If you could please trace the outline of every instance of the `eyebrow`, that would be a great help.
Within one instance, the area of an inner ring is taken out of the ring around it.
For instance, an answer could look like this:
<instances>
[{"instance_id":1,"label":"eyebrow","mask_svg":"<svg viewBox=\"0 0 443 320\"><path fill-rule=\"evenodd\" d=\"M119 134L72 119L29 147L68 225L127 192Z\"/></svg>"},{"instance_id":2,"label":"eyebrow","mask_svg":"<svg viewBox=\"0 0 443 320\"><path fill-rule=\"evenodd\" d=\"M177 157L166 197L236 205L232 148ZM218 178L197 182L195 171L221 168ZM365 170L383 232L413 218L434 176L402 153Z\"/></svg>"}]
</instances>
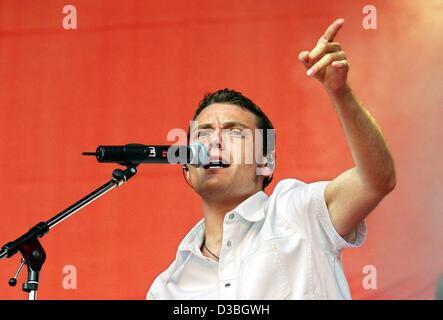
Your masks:
<instances>
[{"instance_id":1,"label":"eyebrow","mask_svg":"<svg viewBox=\"0 0 443 320\"><path fill-rule=\"evenodd\" d=\"M222 125L223 128L229 128L236 127L249 128L247 125L241 122L237 121L226 121L228 122L223 122ZM213 124L211 123L204 123L199 125L198 124L198 129L202 129L213 128Z\"/></svg>"}]
</instances>

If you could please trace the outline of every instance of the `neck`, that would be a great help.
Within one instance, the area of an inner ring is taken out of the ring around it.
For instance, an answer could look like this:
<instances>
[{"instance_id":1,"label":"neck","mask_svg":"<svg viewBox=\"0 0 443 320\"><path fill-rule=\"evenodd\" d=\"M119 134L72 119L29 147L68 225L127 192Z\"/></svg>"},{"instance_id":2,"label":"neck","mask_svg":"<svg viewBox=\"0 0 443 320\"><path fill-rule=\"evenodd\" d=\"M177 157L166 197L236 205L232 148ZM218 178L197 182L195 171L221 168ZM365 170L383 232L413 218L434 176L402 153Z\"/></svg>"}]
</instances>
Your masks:
<instances>
[{"instance_id":1,"label":"neck","mask_svg":"<svg viewBox=\"0 0 443 320\"><path fill-rule=\"evenodd\" d=\"M235 199L230 199L216 202L203 199L202 204L204 214L205 222L205 242L207 247L215 254L219 257L222 242L223 232L223 223L226 213L232 210L236 207L242 202L254 194L254 193L243 196Z\"/></svg>"}]
</instances>

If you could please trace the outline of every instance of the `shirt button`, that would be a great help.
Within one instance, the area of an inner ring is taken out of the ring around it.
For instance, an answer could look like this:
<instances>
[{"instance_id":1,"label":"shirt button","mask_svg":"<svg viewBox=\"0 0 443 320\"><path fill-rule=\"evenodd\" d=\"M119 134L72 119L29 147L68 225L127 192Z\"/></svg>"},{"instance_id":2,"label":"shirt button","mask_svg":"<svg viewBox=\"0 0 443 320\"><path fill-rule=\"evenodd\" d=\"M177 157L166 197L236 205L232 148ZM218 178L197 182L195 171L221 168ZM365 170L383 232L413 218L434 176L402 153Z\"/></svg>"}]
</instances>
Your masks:
<instances>
[{"instance_id":1,"label":"shirt button","mask_svg":"<svg viewBox=\"0 0 443 320\"><path fill-rule=\"evenodd\" d=\"M235 218L235 214L233 213L232 213L229 215L229 219L232 220Z\"/></svg>"},{"instance_id":2,"label":"shirt button","mask_svg":"<svg viewBox=\"0 0 443 320\"><path fill-rule=\"evenodd\" d=\"M231 247L232 243L230 240L227 242L227 246L230 247Z\"/></svg>"},{"instance_id":3,"label":"shirt button","mask_svg":"<svg viewBox=\"0 0 443 320\"><path fill-rule=\"evenodd\" d=\"M226 283L225 286L227 288L228 288L232 285L230 283Z\"/></svg>"}]
</instances>

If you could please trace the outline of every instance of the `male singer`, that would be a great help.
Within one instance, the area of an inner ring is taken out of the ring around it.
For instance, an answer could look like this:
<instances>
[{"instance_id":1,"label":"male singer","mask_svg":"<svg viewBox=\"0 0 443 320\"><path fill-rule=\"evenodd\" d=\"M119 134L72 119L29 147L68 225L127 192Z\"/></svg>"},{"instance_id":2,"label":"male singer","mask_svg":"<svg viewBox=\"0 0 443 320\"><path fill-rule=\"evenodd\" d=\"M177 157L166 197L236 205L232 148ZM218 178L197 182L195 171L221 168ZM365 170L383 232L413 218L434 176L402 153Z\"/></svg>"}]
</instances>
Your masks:
<instances>
[{"instance_id":1,"label":"male singer","mask_svg":"<svg viewBox=\"0 0 443 320\"><path fill-rule=\"evenodd\" d=\"M236 91L225 89L206 95L193 117L198 123L198 129L190 134L190 142L197 141L208 145L212 162L204 167L185 167L185 178L201 199L204 218L188 233L179 246L175 261L155 279L147 295L147 299L351 299L349 289L343 270L340 255L342 249L362 245L366 234L364 219L396 185L394 163L384 138L374 119L355 97L347 81L349 65L340 44L334 40L345 20L339 19L330 25L311 51L302 51L298 58L306 68L308 77L313 77L320 81L330 97L343 127L355 166L344 172L331 181L324 181L307 184L295 179L279 180L269 198L263 191L272 177L274 150L264 148L265 158L252 164L245 163L248 137L258 129L272 129L272 124L266 116L252 101ZM222 149L229 150L229 159L222 156Z\"/></svg>"}]
</instances>

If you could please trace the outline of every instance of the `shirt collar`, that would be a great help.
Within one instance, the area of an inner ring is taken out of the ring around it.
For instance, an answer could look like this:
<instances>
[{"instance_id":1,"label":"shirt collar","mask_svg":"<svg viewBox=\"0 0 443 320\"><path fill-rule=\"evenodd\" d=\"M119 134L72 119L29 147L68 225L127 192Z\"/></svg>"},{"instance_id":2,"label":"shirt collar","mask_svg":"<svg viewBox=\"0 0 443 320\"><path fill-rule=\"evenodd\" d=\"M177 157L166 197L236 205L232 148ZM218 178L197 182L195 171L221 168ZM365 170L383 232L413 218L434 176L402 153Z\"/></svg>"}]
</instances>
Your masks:
<instances>
[{"instance_id":1,"label":"shirt collar","mask_svg":"<svg viewBox=\"0 0 443 320\"><path fill-rule=\"evenodd\" d=\"M236 207L232 212L236 212L246 220L250 222L257 222L265 218L265 208L268 198L268 197L263 191L259 191L245 200ZM200 248L203 242L204 234L204 219L202 219L192 229L183 240L179 246L178 251L185 252L191 252L195 254L200 253Z\"/></svg>"},{"instance_id":2,"label":"shirt collar","mask_svg":"<svg viewBox=\"0 0 443 320\"><path fill-rule=\"evenodd\" d=\"M179 251L190 251L196 253L195 250L200 250L200 248L199 248L203 242L204 234L204 219L201 219L191 230L183 240L179 246Z\"/></svg>"},{"instance_id":3,"label":"shirt collar","mask_svg":"<svg viewBox=\"0 0 443 320\"><path fill-rule=\"evenodd\" d=\"M245 200L241 203L233 210L242 216L246 220L252 222L257 222L265 218L265 208L267 201L268 197L263 191L259 191Z\"/></svg>"}]
</instances>

